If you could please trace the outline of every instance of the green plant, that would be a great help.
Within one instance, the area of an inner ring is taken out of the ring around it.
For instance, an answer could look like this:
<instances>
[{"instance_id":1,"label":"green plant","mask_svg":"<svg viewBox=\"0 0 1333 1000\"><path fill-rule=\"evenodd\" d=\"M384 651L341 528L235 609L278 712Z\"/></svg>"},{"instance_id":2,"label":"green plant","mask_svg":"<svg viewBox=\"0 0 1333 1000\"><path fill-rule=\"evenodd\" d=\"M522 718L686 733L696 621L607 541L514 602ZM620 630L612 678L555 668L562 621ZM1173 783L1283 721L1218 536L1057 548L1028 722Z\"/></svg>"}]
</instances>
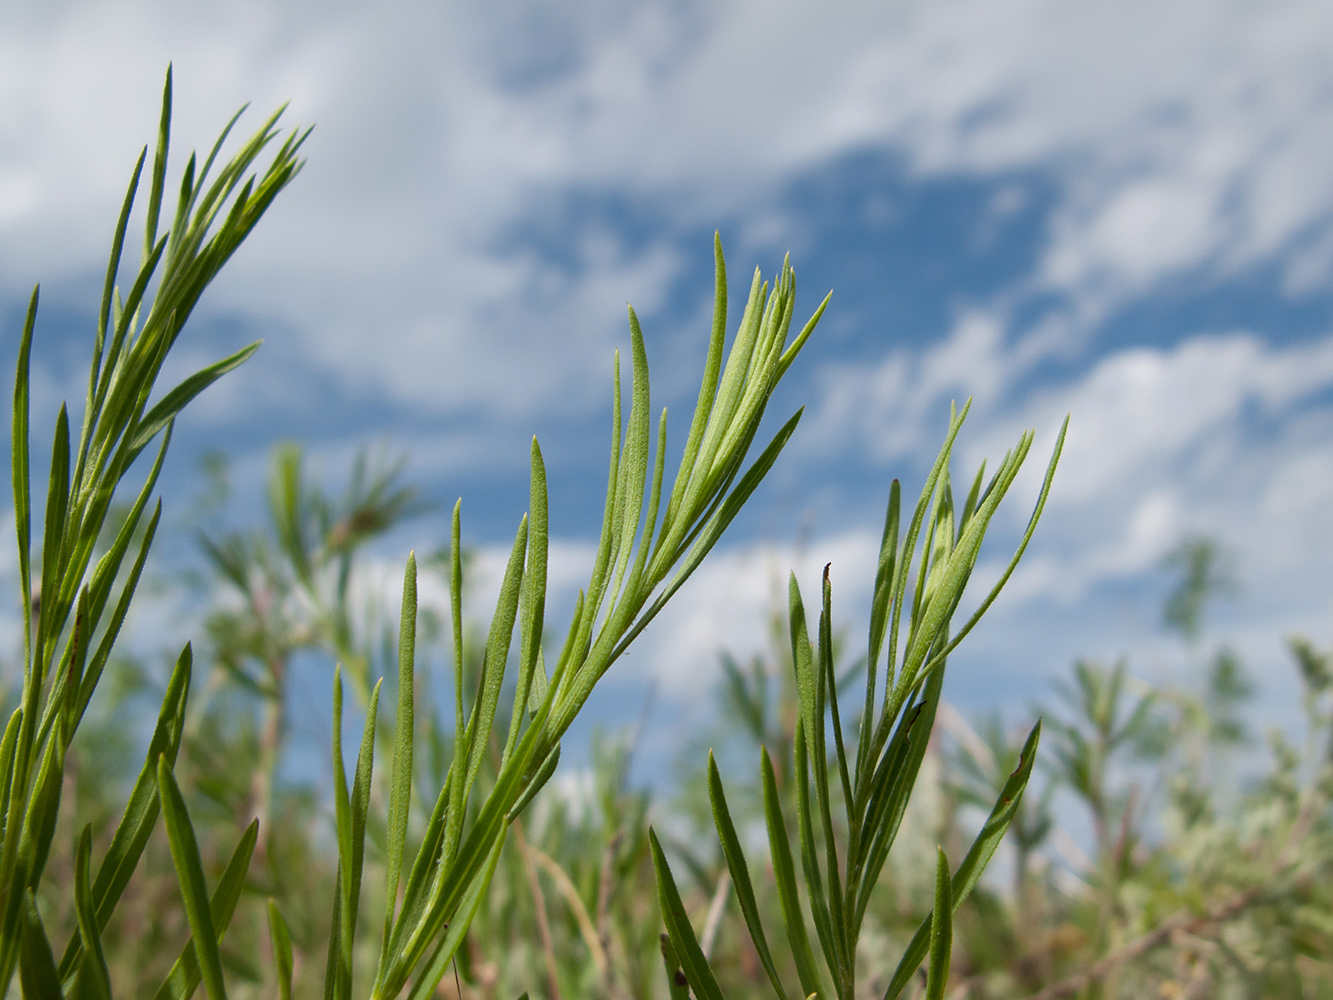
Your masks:
<instances>
[{"instance_id":1,"label":"green plant","mask_svg":"<svg viewBox=\"0 0 1333 1000\"><path fill-rule=\"evenodd\" d=\"M168 72L149 188L142 258L127 295L117 286L130 216L147 156L146 148L136 165L115 232L94 339L81 431L72 439L65 405L57 416L39 557L32 558L29 405L29 368L39 298L34 290L22 333L14 393L12 463L24 634L23 691L0 744L4 830L0 864L0 990L9 986L17 966L25 995L107 995L110 985L99 938L136 866L162 806L186 894L192 927L204 940L202 972L212 991L218 983L215 931L225 930L254 840L253 829L242 837L232 865L215 891L213 914L199 897L198 859L172 790L171 766L178 750L191 669L190 647L180 654L144 765L110 845L93 874L90 838L85 830L76 849L74 899L79 929L57 963L36 901L59 811L65 758L117 639L159 522L161 507L146 513L169 444L173 419L200 391L253 354L256 344L193 374L154 401L157 376L202 293L302 165L297 155L306 133L293 133L280 142L269 166L259 174L249 172L263 152L278 139L276 114L209 178L235 117L201 165L192 154L186 166L170 227L160 236L171 111L171 76ZM142 452L157 441L157 455L107 550L92 564L115 495ZM182 996L201 968L193 945L187 947L167 987L168 995ZM137 538L137 555L125 562Z\"/></svg>"},{"instance_id":2,"label":"green plant","mask_svg":"<svg viewBox=\"0 0 1333 1000\"><path fill-rule=\"evenodd\" d=\"M653 448L647 361L638 320L630 310L634 376L631 407L622 424L619 360L616 364L611 456L602 532L588 588L580 593L563 648L548 677L541 645L546 583L547 538L545 468L535 439L532 446L530 511L519 526L488 634L480 677L470 704L463 685L461 502L454 509L450 552L456 717L451 765L396 906L405 853L412 774L416 567L410 558L405 577L388 820L385 913L372 996L430 996L449 967L493 877L509 827L555 770L561 738L599 680L701 562L774 462L800 417L792 416L747 471L742 467L773 388L812 333L823 304L789 346L796 282L788 264L771 288L755 274L738 332L723 363L727 307L727 275L718 241L713 330L696 410L672 488L663 495L667 422L662 412ZM374 747L373 732L378 690L372 696L355 781L348 790L340 750L341 682L335 673L335 793L337 797L340 883L329 963L332 996L352 996L353 951ZM517 624L520 632L515 691L494 781L473 800L498 710Z\"/></svg>"},{"instance_id":3,"label":"green plant","mask_svg":"<svg viewBox=\"0 0 1333 1000\"><path fill-rule=\"evenodd\" d=\"M900 488L895 480L890 495L870 616L864 700L856 733L844 737L834 663L830 571L825 567L817 646L811 643L803 600L794 575L790 584L790 640L799 706L794 738L795 797L801 870L824 969L811 946L797 885L787 820L782 811L775 772L768 750L761 750L761 777L772 868L802 996L832 996L848 1000L857 994L857 947L868 904L894 842L923 761L941 692L947 657L975 626L1012 574L1043 509L1064 438L1062 429L1026 533L1001 578L957 633L949 632L990 522L1030 449L1031 433L1024 435L987 484L982 465L961 508L955 506L948 469L952 447L967 409L956 416L904 534L900 539ZM934 909L908 945L885 990L887 999L898 996L929 951L928 997L943 997L949 967L953 911L968 896L1015 815L1033 766L1041 724L1032 731L987 820L957 871L951 874L942 848L939 852ZM689 988L708 1000L720 1000L723 993L687 916L666 857L654 835L652 845L668 939L663 943L667 974L677 994ZM787 997L763 929L749 868L715 762L710 759L709 790L718 835L751 939L778 997ZM887 660L882 694L877 680L881 653ZM761 717L753 698L747 698L753 717Z\"/></svg>"},{"instance_id":4,"label":"green plant","mask_svg":"<svg viewBox=\"0 0 1333 1000\"><path fill-rule=\"evenodd\" d=\"M728 282L720 241L715 239L715 312L696 406L672 483L666 483L666 413L653 424L644 336L630 309L632 383L626 413L616 355L607 495L595 563L549 670L545 651L548 538L546 474L540 446L532 440L529 513L521 519L483 642L465 636L461 500L453 509L448 560L452 659L453 726L418 704L417 560L406 561L389 723L381 725L373 644L348 597L352 565L361 544L414 509L415 499L390 470L358 476L344 502L331 502L304 480L299 450L280 450L273 479L270 535L210 537L204 544L215 576L243 597L241 613L214 610L207 622L215 656L230 684L258 697L265 719L257 734L217 705L186 715L194 668L190 645L175 660L145 759L118 825L84 820L67 864L72 886L43 886L60 818L73 741L106 671L160 522L161 502L148 514L176 415L207 386L253 354L255 344L155 396L157 376L201 294L298 170L303 132L278 141L276 114L224 164L219 156L235 118L202 163L188 159L172 224L160 237L172 103L169 71L149 188L143 257L126 296L118 291L125 237L148 151L137 164L116 230L94 344L82 429L75 441L63 406L56 421L42 539L33 583L29 454L29 368L36 313L34 292L20 348L14 400L13 472L25 643L23 692L0 742L0 993L18 976L25 997L110 997L123 956L107 955L112 917L145 866L169 858L188 940L153 995L181 1000L203 985L210 1000L226 997L228 975L263 981L255 962L221 947L234 923L253 952L260 920L266 927L279 997L311 992L313 975L297 976L311 938L309 914L289 924L291 898L274 879L276 853L297 858L305 877L334 873L323 981L324 997L433 997L454 963L473 976L468 929L504 918L489 902L497 870L530 898L522 927L535 928L551 994L565 982L619 997L648 988L642 952L657 928L645 907L615 902L613 891L654 881L669 934L664 945L670 996L721 996L657 838L647 827L648 799L631 792L614 752L601 759L598 816L548 811L530 839L520 820L556 770L562 740L597 684L706 557L770 469L798 424L798 410L752 460L748 458L773 391L812 334L827 298L793 338L795 278L787 261L770 286L756 271L736 333L727 346ZM777 743L792 750L791 771L762 754L761 783L780 911L803 994L851 998L857 991L857 944L925 757L948 657L995 600L1028 543L1049 492L1063 430L1026 532L1001 579L956 632L953 623L991 521L1033 441L1026 433L988 481L982 466L960 506L953 497L948 464L967 410L957 414L904 534L898 483L892 487L871 611L863 706L856 733L844 736L839 692L858 670L835 671L829 575L825 574L817 642L812 644L799 587L791 581L788 625L797 709ZM323 853L309 830L274 838L276 760L283 741L287 670L294 651L317 647L342 661L333 676L334 851ZM982 830L956 872L939 851L933 905L884 988L896 997L929 955L928 996L942 996L949 974L954 911L969 894L1014 816L1032 768L1038 730L1033 729ZM786 995L764 933L751 877L714 763L707 780L723 857L754 946L778 995ZM344 669L366 713L350 781L341 742ZM127 511L112 516L117 491L142 452L157 442L156 456ZM809 941L783 801L794 802L802 880L823 966ZM553 932L542 877L562 899L579 933ZM215 867L216 843L236 811L257 815ZM596 830L597 862L561 848L560 836ZM235 920L246 891L273 893L262 915ZM70 940L57 961L50 930L64 920ZM277 143L271 165L252 173L260 154ZM738 706L750 696L733 670ZM571 974L582 947L592 963ZM751 698L756 734L767 725Z\"/></svg>"}]
</instances>

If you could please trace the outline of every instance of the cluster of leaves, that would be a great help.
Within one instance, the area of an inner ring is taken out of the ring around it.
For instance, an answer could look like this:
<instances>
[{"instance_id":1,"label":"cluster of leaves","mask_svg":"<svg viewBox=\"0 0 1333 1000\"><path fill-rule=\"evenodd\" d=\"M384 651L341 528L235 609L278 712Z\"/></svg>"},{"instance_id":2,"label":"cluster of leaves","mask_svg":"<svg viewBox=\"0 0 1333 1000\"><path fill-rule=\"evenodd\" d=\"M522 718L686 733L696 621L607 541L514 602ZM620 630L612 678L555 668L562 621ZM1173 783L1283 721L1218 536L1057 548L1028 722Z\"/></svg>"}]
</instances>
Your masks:
<instances>
[{"instance_id":1,"label":"cluster of leaves","mask_svg":"<svg viewBox=\"0 0 1333 1000\"><path fill-rule=\"evenodd\" d=\"M749 456L773 390L813 333L824 303L793 338L795 278L787 262L771 285L755 273L736 333L727 344L728 278L718 242L714 318L697 403L675 475L666 483L666 411L653 426L644 336L631 308L632 385L626 414L616 356L607 498L596 557L550 669L545 656L549 504L542 450L532 441L529 513L521 519L483 638L465 630L461 501L453 510L446 576L453 718L440 718L418 669L418 563L408 557L395 642L381 652L373 619L357 602L353 568L366 543L418 508L394 469L359 468L344 499L332 501L306 481L299 450L277 452L267 532L202 539L219 601L208 616L211 696L190 704L195 655L188 644L174 659L144 760L118 823L99 775L96 723L74 742L109 664L159 524L161 504L145 519L177 414L202 390L253 353L253 345L155 396L156 377L202 292L300 167L301 132L280 141L270 167L251 177L253 163L277 138L276 115L209 180L230 125L201 166L189 158L172 227L158 237L168 157L171 87L169 74L148 200L144 253L128 296L118 291L125 237L147 151L136 168L114 238L77 444L63 406L56 422L40 556L31 557L29 369L36 314L35 293L20 346L14 403L13 473L24 623L23 689L0 743L0 993L16 979L27 997L191 996L201 984L212 1000L240 992L382 998L435 996L453 968L455 989L574 991L611 996L723 996L708 957L727 894L715 891L703 942L696 934L643 796L628 791L625 755L609 748L598 757L596 803L580 808L547 794L526 833L522 818L556 771L562 740L597 684L706 557L775 462L801 416L794 414L752 461ZM854 733L841 724L827 573L816 643L793 578L788 626L797 708L782 765L762 752L763 807L780 916L802 995L854 997L865 924L924 762L948 657L994 601L1028 543L1049 490L1059 445L1027 530L1004 575L958 630L951 630L989 525L1032 445L1026 433L988 481L982 466L961 505L953 497L948 463L967 410L958 413L904 532L898 484L893 484L869 626L864 707ZM953 919L1013 818L1035 761L1036 729L957 871L939 851L932 903L884 988L897 997L929 953L928 995L942 997L949 976ZM312 821L312 798L281 788L278 765L287 735L291 671L309 649L332 658L332 842ZM715 765L707 780L723 857L755 953L779 997L790 978L767 945L757 889ZM342 742L345 672L365 723L350 776ZM158 454L131 505L112 517L118 487L155 440ZM529 935L531 963L483 948L478 930ZM395 705L388 722L378 712L385 676ZM798 886L789 821L794 809L801 866ZM245 895L266 894L262 928ZM89 719L105 723L117 709L99 702ZM552 919L552 891L573 921ZM647 959L660 947L666 976ZM66 860L57 831L76 844ZM57 929L69 940L57 962ZM270 962L255 961L265 937Z\"/></svg>"}]
</instances>

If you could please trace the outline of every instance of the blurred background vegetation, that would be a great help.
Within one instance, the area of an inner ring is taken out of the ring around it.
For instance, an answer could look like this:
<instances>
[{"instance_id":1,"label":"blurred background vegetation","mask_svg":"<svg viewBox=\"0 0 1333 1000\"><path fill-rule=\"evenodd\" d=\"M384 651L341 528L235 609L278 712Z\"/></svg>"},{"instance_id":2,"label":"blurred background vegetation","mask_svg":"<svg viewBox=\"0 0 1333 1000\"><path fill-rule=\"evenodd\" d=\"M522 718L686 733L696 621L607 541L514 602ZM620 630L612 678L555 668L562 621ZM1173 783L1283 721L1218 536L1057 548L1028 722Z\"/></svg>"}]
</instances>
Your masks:
<instances>
[{"instance_id":1,"label":"blurred background vegetation","mask_svg":"<svg viewBox=\"0 0 1333 1000\"><path fill-rule=\"evenodd\" d=\"M908 817L867 915L858 978L867 997L882 995L894 963L933 904L935 846L960 857L1016 763L1023 736L1038 715L1046 722L1037 771L996 863L956 918L949 995L958 998L1333 997L1333 654L1305 636L1284 638L1302 687L1298 727L1255 733L1246 711L1255 683L1236 654L1207 634L1207 608L1238 591L1240 570L1221 542L1188 536L1161 564L1172 585L1162 610L1162 626L1178 639L1175 680L1147 683L1134 663L1075 662L1066 679L1024 718L967 718L943 704ZM363 709L374 677L392 675L394 618L377 604L372 578L375 540L427 507L394 461L364 453L340 490L317 480L298 445L274 450L263 523L227 528L226 461L212 459L189 531L198 559L156 583L189 594L207 635L196 643L196 684L177 768L212 881L226 864L238 830L258 815L260 834L244 897L223 945L235 996L271 996L271 955L263 900L276 898L292 932L296 996L318 995L331 913L323 892L338 865L328 794L293 769L294 671L339 660ZM715 718L699 719L669 783L640 788L631 779L637 729L599 732L584 770L565 769L513 828L492 888L441 995L478 998L666 997L659 955L661 924L647 834L650 821L663 834L696 928L728 997L769 996L771 987L742 923L713 829L705 788L708 749L716 751L742 838L762 841L762 805L752 763L761 744L768 748L788 797L797 704L781 609L774 609L771 651L742 663L721 651ZM141 649L116 660L69 756L57 842L70 843L87 823L100 849L110 838L139 755L141 724L159 700L169 668ZM150 996L188 935L161 826L103 939L118 995ZM417 695L417 802L431 802L450 765L452 720L424 690ZM74 878L64 851L53 853L43 909L57 934L71 932L77 919L61 888ZM776 921L778 903L770 874L757 876L758 905ZM843 657L837 670L849 697L865 664ZM480 661L480 627L468 631L464 657L474 676ZM370 875L362 913L379 913L383 880ZM444 655L424 604L420 647ZM384 830L371 827L367 865L381 866ZM447 571L446 553L422 559L423 573ZM417 815L409 835L419 837L426 817Z\"/></svg>"}]
</instances>

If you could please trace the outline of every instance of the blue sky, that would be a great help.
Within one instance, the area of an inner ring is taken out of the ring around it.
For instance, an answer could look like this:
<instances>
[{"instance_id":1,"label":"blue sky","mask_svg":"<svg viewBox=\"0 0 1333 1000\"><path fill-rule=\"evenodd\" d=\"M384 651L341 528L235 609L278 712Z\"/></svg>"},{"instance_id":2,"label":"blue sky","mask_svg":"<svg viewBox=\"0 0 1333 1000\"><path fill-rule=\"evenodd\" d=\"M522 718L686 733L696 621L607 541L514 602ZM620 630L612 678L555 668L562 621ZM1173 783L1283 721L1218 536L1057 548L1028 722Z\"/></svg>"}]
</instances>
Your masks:
<instances>
[{"instance_id":1,"label":"blue sky","mask_svg":"<svg viewBox=\"0 0 1333 1000\"><path fill-rule=\"evenodd\" d=\"M625 301L644 319L657 399L687 414L711 309L711 233L720 230L739 297L754 265L771 275L790 251L804 315L832 288L831 309L780 395L775 415L806 405L802 428L746 519L630 658L599 713L633 719L645 678L659 680L658 729L665 731L714 676L720 646L744 654L763 643L764 612L791 567L809 587L831 559L841 618L859 635L889 479L919 483L954 399L975 398L959 469L1000 455L1025 426L1037 428L1035 455L985 571L1022 526L1058 423L1072 413L1069 443L1047 518L1010 590L952 668L949 696L964 710L1022 710L1079 656L1126 657L1144 679L1167 677L1184 655L1158 628L1163 556L1185 532L1210 532L1234 551L1244 589L1211 622L1211 635L1243 651L1270 719L1290 716L1295 686L1281 640L1297 630L1328 642L1333 584L1333 290L1333 7L1317 2L967 0L802 4L729 0L443 3L17 3L0 12L0 352L11 359L27 291L43 282L36 404L53 414L61 398L76 398L106 246L128 171L154 127L162 72L175 61L177 165L248 99L259 113L290 99L290 121L315 124L307 168L206 299L181 347L180 371L263 337L257 358L209 392L180 424L166 495L184 511L201 453L218 447L232 455L241 498L256 497L270 445L288 436L303 439L333 476L362 443L384 442L411 455L410 476L441 504L463 495L466 532L479 547L505 545L526 502L526 440L537 433L552 470L556 573L567 591L584 571L604 485L611 351L626 344ZM444 513L404 528L383 551L386 566L445 537Z\"/></svg>"}]
</instances>

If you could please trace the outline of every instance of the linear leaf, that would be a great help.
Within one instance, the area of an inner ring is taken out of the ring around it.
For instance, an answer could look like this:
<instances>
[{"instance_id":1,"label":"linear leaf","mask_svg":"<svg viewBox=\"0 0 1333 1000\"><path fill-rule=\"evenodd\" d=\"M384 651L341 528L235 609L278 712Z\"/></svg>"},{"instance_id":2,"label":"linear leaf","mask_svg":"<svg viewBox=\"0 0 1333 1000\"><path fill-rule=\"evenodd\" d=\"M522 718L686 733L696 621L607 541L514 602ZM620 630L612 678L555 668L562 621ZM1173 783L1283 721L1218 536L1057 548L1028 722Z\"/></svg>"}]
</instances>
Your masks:
<instances>
[{"instance_id":1,"label":"linear leaf","mask_svg":"<svg viewBox=\"0 0 1333 1000\"><path fill-rule=\"evenodd\" d=\"M403 861L411 793L413 766L414 707L415 670L414 665L417 606L417 574L415 556L413 552L408 558L404 579L400 620L398 691L398 702L395 721L394 750L391 773L387 839L386 880L385 945L387 943L397 901L397 893Z\"/></svg>"},{"instance_id":2,"label":"linear leaf","mask_svg":"<svg viewBox=\"0 0 1333 1000\"><path fill-rule=\"evenodd\" d=\"M740 842L725 799L724 791L714 756L710 750L708 773L709 793L715 822L722 844L725 859L736 889L738 900L753 943L764 967L779 997L786 1000L786 996L777 973L762 926L752 883Z\"/></svg>"},{"instance_id":3,"label":"linear leaf","mask_svg":"<svg viewBox=\"0 0 1333 1000\"><path fill-rule=\"evenodd\" d=\"M689 979L682 969L677 951L668 934L664 933L660 935L660 947L667 979L670 1000L690 1000Z\"/></svg>"},{"instance_id":4,"label":"linear leaf","mask_svg":"<svg viewBox=\"0 0 1333 1000\"><path fill-rule=\"evenodd\" d=\"M942 848L938 848L934 903L930 931L929 958L927 984L925 1000L943 1000L948 979L952 940L952 890L947 857Z\"/></svg>"},{"instance_id":5,"label":"linear leaf","mask_svg":"<svg viewBox=\"0 0 1333 1000\"><path fill-rule=\"evenodd\" d=\"M244 887L250 863L258 837L258 821L252 821L235 848L209 902L209 910L214 928L221 939L229 926ZM201 980L201 971L194 941L192 937L185 945L161 986L154 996L154 1000L186 1000L194 994Z\"/></svg>"},{"instance_id":6,"label":"linear leaf","mask_svg":"<svg viewBox=\"0 0 1333 1000\"><path fill-rule=\"evenodd\" d=\"M79 981L79 995L97 1000L111 1000L111 986L109 973L100 938L100 931L89 886L89 862L91 850L91 825L84 828L79 840L76 856L74 898L79 934L85 953L92 961L85 960L81 965Z\"/></svg>"},{"instance_id":7,"label":"linear leaf","mask_svg":"<svg viewBox=\"0 0 1333 1000\"><path fill-rule=\"evenodd\" d=\"M11 445L11 457L21 593L24 605L25 673L31 668L32 660L31 505L29 450L29 411L31 346L38 303L38 289L34 287L26 316L18 355L14 394Z\"/></svg>"},{"instance_id":8,"label":"linear leaf","mask_svg":"<svg viewBox=\"0 0 1333 1000\"><path fill-rule=\"evenodd\" d=\"M130 444L131 457L141 450L180 413L185 406L220 377L233 370L253 355L260 345L256 342L230 356L222 359L192 374L167 393L138 423L135 435Z\"/></svg>"},{"instance_id":9,"label":"linear leaf","mask_svg":"<svg viewBox=\"0 0 1333 1000\"><path fill-rule=\"evenodd\" d=\"M52 950L41 920L32 890L26 889L22 912L23 921L21 950L19 963L21 987L25 1000L64 1000L55 966Z\"/></svg>"},{"instance_id":10,"label":"linear leaf","mask_svg":"<svg viewBox=\"0 0 1333 1000\"><path fill-rule=\"evenodd\" d=\"M474 879L467 892L462 898L454 917L424 972L409 995L408 1000L427 1000L436 994L438 987L484 899L491 882L504 842L504 836L496 838L483 868Z\"/></svg>"},{"instance_id":11,"label":"linear leaf","mask_svg":"<svg viewBox=\"0 0 1333 1000\"><path fill-rule=\"evenodd\" d=\"M279 992L279 1000L291 1000L292 994L293 960L293 949L289 929L274 899L270 898L267 907L270 935Z\"/></svg>"},{"instance_id":12,"label":"linear leaf","mask_svg":"<svg viewBox=\"0 0 1333 1000\"><path fill-rule=\"evenodd\" d=\"M1016 814L1024 790L1030 777L1040 736L1041 724L1040 720L1029 735L1020 756L1018 766L1009 778L997 799L994 807L951 882L952 905L955 912L976 884ZM929 915L919 928L904 954L885 993L885 1000L895 1000L914 973L927 953L931 921Z\"/></svg>"},{"instance_id":13,"label":"linear leaf","mask_svg":"<svg viewBox=\"0 0 1333 1000\"><path fill-rule=\"evenodd\" d=\"M807 932L797 890L794 865L785 820L782 813L773 767L766 746L760 750L765 816L775 879L790 944L804 995L819 994L824 995L822 982Z\"/></svg>"},{"instance_id":14,"label":"linear leaf","mask_svg":"<svg viewBox=\"0 0 1333 1000\"><path fill-rule=\"evenodd\" d=\"M217 937L212 919L197 843L184 801L170 768L164 758L159 758L157 770L158 785L170 848L199 961L202 978L209 1000L225 1000L226 994Z\"/></svg>"},{"instance_id":15,"label":"linear leaf","mask_svg":"<svg viewBox=\"0 0 1333 1000\"><path fill-rule=\"evenodd\" d=\"M649 836L651 853L657 880L659 900L663 918L693 992L701 1000L723 1000L720 988L695 935L686 913L673 877L654 831L650 827Z\"/></svg>"}]
</instances>

